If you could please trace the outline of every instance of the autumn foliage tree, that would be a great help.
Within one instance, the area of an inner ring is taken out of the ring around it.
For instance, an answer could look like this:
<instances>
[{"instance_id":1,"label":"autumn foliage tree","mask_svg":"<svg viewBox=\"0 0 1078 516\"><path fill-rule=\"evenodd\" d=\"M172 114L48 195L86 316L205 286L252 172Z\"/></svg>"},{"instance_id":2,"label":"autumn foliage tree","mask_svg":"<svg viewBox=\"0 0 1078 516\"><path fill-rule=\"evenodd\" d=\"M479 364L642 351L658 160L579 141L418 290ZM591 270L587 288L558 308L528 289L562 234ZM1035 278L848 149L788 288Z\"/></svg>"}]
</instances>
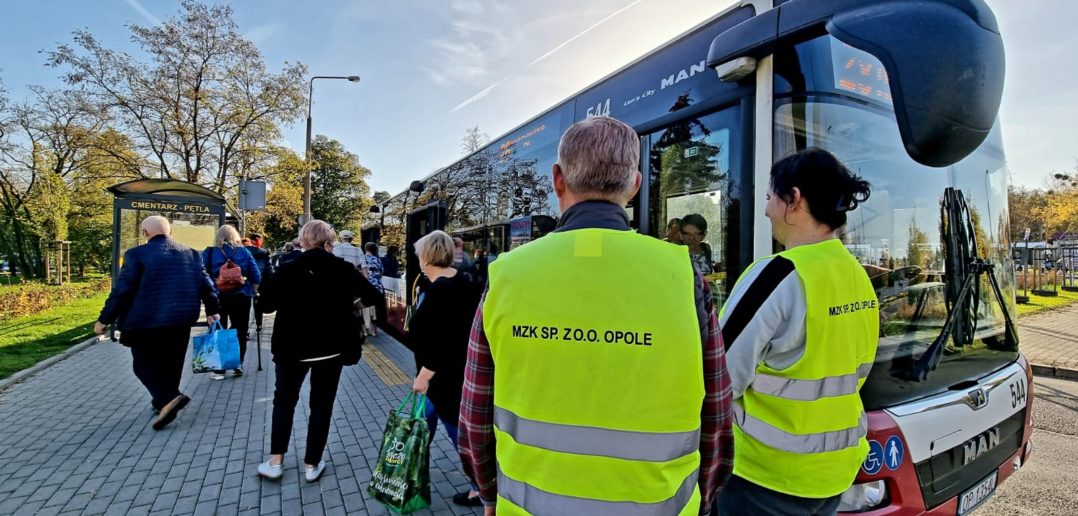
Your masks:
<instances>
[{"instance_id":1,"label":"autumn foliage tree","mask_svg":"<svg viewBox=\"0 0 1078 516\"><path fill-rule=\"evenodd\" d=\"M222 193L242 178L253 152L268 151L280 136L277 126L298 120L305 106L304 88L306 67L299 63L285 63L279 72L269 72L258 48L239 33L230 5L205 5L192 0L184 0L178 15L155 26L128 25L134 45L149 58L144 62L127 53L108 48L88 30L75 31L73 44L63 44L49 54L48 64L64 71L62 77L69 85L83 89L88 100L110 116L112 127L131 138L140 158L139 173L145 177L166 177L200 184Z\"/></svg>"}]
</instances>

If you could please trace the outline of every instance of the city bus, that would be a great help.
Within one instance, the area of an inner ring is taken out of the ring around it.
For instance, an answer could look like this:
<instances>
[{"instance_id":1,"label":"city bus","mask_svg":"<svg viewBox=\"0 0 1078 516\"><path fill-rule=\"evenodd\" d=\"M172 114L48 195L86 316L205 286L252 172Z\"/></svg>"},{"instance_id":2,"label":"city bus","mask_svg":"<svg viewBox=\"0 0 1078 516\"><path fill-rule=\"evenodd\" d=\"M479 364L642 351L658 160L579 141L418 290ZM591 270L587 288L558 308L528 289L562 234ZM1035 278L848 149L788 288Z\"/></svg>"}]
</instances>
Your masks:
<instances>
[{"instance_id":1,"label":"city bus","mask_svg":"<svg viewBox=\"0 0 1078 516\"><path fill-rule=\"evenodd\" d=\"M434 228L467 235L473 247L504 240L505 221L540 216L556 220L559 214L550 176L560 136L572 123L593 116L611 116L632 125L640 136L643 185L625 209L635 231L663 239L669 221L693 214L704 217L713 268L707 278L719 304L729 294L734 280L753 260L779 250L763 212L772 162L809 146L829 150L872 184L871 198L854 212L838 236L862 263L878 292L881 321L878 354L861 392L866 412L870 450L852 487L843 495L841 511L871 514L967 514L981 504L1030 457L1032 376L1014 330L1015 277L1008 239L1007 174L998 121L1004 70L1002 41L993 13L982 0L762 0L741 2L493 140L489 145L413 183L410 189L381 203L379 220L370 219L384 245L398 245L409 262L404 279L394 280L389 310L402 315L420 278L411 243Z\"/></svg>"}]
</instances>

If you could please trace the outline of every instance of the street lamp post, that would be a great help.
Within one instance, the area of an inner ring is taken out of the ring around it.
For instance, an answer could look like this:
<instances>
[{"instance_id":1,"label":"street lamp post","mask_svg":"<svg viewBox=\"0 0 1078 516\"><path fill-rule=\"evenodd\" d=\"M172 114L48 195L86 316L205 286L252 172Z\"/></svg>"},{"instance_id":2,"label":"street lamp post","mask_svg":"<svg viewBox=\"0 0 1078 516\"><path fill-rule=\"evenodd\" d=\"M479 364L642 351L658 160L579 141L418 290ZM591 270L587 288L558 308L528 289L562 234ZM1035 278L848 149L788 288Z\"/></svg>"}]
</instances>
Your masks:
<instances>
[{"instance_id":1,"label":"street lamp post","mask_svg":"<svg viewBox=\"0 0 1078 516\"><path fill-rule=\"evenodd\" d=\"M308 114L306 121L306 143L304 160L306 167L303 202L303 213L300 220L300 226L312 220L311 205L311 152L312 124L311 111L313 100L313 84L316 79L334 79L345 80L356 83L360 82L360 77L355 75L350 76L316 76L311 78L309 83Z\"/></svg>"}]
</instances>

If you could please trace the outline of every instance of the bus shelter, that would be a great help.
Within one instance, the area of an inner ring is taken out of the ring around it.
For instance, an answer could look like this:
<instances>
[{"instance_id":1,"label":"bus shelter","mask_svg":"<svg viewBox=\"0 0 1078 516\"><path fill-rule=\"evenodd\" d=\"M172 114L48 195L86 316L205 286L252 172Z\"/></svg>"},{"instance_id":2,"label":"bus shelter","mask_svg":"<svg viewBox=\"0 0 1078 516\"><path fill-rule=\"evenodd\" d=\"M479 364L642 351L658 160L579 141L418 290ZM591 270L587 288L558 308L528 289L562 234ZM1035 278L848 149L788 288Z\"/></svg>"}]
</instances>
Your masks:
<instances>
[{"instance_id":1,"label":"bus shelter","mask_svg":"<svg viewBox=\"0 0 1078 516\"><path fill-rule=\"evenodd\" d=\"M172 228L172 238L183 244L198 250L212 245L217 228L224 224L226 213L226 201L222 195L196 184L170 179L141 179L113 185L107 189L114 195L113 252L113 278L117 277L125 251L146 242L140 228L142 220L149 216L160 215L169 220Z\"/></svg>"}]
</instances>

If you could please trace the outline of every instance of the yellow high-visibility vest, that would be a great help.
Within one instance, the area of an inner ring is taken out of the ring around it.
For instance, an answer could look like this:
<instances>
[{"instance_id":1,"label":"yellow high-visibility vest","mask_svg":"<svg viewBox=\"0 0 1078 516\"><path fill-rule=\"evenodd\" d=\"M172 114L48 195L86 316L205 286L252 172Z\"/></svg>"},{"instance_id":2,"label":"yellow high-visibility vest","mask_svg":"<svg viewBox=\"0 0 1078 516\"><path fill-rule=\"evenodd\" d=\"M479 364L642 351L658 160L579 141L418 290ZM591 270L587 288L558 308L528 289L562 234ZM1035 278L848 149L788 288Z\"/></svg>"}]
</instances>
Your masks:
<instances>
[{"instance_id":1,"label":"yellow high-visibility vest","mask_svg":"<svg viewBox=\"0 0 1078 516\"><path fill-rule=\"evenodd\" d=\"M873 365L879 334L879 312L877 296L864 269L838 239L831 239L820 243L796 247L778 254L792 262L806 294L806 343L804 355L791 366L781 370L772 369L762 362L757 366L755 379L735 405L735 453L734 474L771 490L806 498L826 498L841 494L850 487L868 452L867 421L859 392Z\"/></svg>"},{"instance_id":2,"label":"yellow high-visibility vest","mask_svg":"<svg viewBox=\"0 0 1078 516\"><path fill-rule=\"evenodd\" d=\"M701 412L704 395L701 337L694 300L694 274L686 249L629 231L583 229L553 233L502 255L491 265L489 289L483 306L484 326L495 366L494 392L499 514L697 515L700 502L698 485Z\"/></svg>"}]
</instances>

